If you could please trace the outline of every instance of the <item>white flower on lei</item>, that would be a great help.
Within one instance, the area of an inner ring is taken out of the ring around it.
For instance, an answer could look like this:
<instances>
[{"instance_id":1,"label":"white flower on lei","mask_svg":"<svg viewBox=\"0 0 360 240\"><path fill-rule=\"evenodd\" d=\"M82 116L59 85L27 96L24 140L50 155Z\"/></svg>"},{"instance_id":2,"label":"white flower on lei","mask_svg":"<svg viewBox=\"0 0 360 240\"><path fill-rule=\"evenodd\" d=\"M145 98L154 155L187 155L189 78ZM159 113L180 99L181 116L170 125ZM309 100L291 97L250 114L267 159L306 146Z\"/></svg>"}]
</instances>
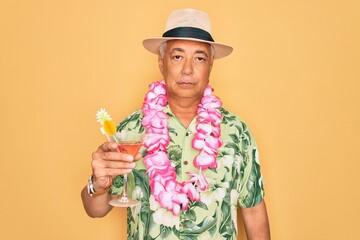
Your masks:
<instances>
[{"instance_id":1,"label":"white flower on lei","mask_svg":"<svg viewBox=\"0 0 360 240\"><path fill-rule=\"evenodd\" d=\"M219 187L214 190L213 188L209 187L210 191L205 191L200 193L201 197L201 201L207 205L207 206L211 205L214 201L221 202L224 198L226 194L226 190L229 186L229 183L226 182L221 184L223 185Z\"/></svg>"},{"instance_id":2,"label":"white flower on lei","mask_svg":"<svg viewBox=\"0 0 360 240\"><path fill-rule=\"evenodd\" d=\"M167 210L167 209L161 207L161 205L157 202L153 196L154 195L151 195L149 200L150 208L153 212L154 210L153 218L155 223L160 225L161 224L165 226L170 227L176 226L177 229L180 222L180 215L175 216L172 212Z\"/></svg>"}]
</instances>

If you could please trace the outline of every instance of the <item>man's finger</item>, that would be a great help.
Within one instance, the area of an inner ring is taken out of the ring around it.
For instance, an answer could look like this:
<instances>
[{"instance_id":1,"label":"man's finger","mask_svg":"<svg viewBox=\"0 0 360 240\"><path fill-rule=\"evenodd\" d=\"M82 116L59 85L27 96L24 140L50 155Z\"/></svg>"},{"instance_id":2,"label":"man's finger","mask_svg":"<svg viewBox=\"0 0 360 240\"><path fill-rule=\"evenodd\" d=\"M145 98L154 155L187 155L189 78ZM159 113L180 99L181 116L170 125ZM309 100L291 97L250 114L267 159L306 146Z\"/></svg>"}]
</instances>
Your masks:
<instances>
[{"instance_id":1,"label":"man's finger","mask_svg":"<svg viewBox=\"0 0 360 240\"><path fill-rule=\"evenodd\" d=\"M102 167L106 168L123 169L131 169L135 168L136 164L133 162L129 162L113 161L104 161L104 166Z\"/></svg>"},{"instance_id":2,"label":"man's finger","mask_svg":"<svg viewBox=\"0 0 360 240\"><path fill-rule=\"evenodd\" d=\"M132 169L106 169L106 172L108 176L112 176L114 177L119 175L128 174L132 172Z\"/></svg>"},{"instance_id":3,"label":"man's finger","mask_svg":"<svg viewBox=\"0 0 360 240\"><path fill-rule=\"evenodd\" d=\"M137 161L141 159L142 158L142 154L139 152L135 155L134 160L135 161Z\"/></svg>"},{"instance_id":4,"label":"man's finger","mask_svg":"<svg viewBox=\"0 0 360 240\"><path fill-rule=\"evenodd\" d=\"M99 150L100 150L104 152L114 151L116 150L118 146L117 147L117 143L113 142L107 142L103 143L100 147L99 145Z\"/></svg>"},{"instance_id":5,"label":"man's finger","mask_svg":"<svg viewBox=\"0 0 360 240\"><path fill-rule=\"evenodd\" d=\"M99 154L101 159L106 160L115 161L119 161L132 162L134 159L135 158L131 155L123 153L113 152L103 152Z\"/></svg>"}]
</instances>

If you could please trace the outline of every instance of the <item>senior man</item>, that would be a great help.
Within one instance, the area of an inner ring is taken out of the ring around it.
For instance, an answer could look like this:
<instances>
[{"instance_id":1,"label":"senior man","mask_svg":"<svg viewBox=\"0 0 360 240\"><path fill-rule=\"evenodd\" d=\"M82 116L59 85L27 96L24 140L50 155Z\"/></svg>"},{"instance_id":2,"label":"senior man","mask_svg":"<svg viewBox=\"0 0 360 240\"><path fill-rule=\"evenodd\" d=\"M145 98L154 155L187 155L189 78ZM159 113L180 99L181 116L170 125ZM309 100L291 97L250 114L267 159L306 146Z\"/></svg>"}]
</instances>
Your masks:
<instances>
[{"instance_id":1,"label":"senior man","mask_svg":"<svg viewBox=\"0 0 360 240\"><path fill-rule=\"evenodd\" d=\"M237 239L237 207L241 208L248 239L270 239L270 231L264 197L263 182L260 170L257 146L246 124L239 118L222 107L221 100L213 94L213 90L209 84L210 75L214 60L227 56L233 51L231 47L214 41L211 35L210 19L206 13L193 9L180 9L171 13L166 24L165 32L162 37L145 39L142 43L146 49L158 55L158 65L163 77L162 81L152 83L146 95L142 108L136 111L119 124L118 130L126 129L137 132L145 132L147 137L141 150L135 157L114 151L117 147L117 143L105 142L92 155L92 174L88 186L84 188L81 195L86 212L92 217L103 217L113 208L108 201L115 198L122 188L118 183L122 181L122 175L129 174L131 197L140 201L140 205L128 208L127 220L128 226L127 231L128 239Z\"/></svg>"}]
</instances>

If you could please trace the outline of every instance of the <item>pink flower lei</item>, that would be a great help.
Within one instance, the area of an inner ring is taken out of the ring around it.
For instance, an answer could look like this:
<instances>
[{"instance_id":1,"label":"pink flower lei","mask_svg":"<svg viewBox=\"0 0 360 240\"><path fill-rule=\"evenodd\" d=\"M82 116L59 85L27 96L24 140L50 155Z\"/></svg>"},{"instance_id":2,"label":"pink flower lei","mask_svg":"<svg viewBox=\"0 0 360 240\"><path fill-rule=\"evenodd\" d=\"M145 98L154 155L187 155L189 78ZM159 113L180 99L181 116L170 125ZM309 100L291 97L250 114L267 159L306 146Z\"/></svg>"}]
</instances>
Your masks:
<instances>
[{"instance_id":1,"label":"pink flower lei","mask_svg":"<svg viewBox=\"0 0 360 240\"><path fill-rule=\"evenodd\" d=\"M186 172L193 177L189 180L181 183L176 180L175 166L169 159L167 155L167 150L170 140L167 121L168 115L163 111L167 104L166 86L164 81L151 83L148 91L145 97L142 109L144 117L142 123L146 130L146 136L144 144L147 150L147 154L144 158L144 162L147 169L147 173L149 177L151 193L156 201L164 208L173 212L174 215L178 215L181 209L188 210L189 201L200 201L200 195L199 191L203 191L207 189L208 183L202 171L208 168L217 168L217 163L216 158L217 154L217 150L222 144L220 137L220 124L222 115L218 108L220 108L222 104L220 99L212 94L213 90L209 84L205 89L203 97L197 111L197 115L196 132L192 141L192 147L200 151L193 161L194 166L199 169L199 173Z\"/></svg>"}]
</instances>

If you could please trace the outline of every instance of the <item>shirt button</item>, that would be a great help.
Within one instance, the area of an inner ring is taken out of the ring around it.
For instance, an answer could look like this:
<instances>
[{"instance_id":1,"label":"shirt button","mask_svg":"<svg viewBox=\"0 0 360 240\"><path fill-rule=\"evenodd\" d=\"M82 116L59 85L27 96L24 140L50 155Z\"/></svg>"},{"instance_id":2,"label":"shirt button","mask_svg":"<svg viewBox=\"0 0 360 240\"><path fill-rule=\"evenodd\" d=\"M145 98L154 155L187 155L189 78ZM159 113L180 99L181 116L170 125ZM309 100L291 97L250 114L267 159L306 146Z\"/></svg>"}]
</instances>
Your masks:
<instances>
[{"instance_id":1,"label":"shirt button","mask_svg":"<svg viewBox=\"0 0 360 240\"><path fill-rule=\"evenodd\" d=\"M184 165L188 165L188 161L184 161L183 163Z\"/></svg>"},{"instance_id":2,"label":"shirt button","mask_svg":"<svg viewBox=\"0 0 360 240\"><path fill-rule=\"evenodd\" d=\"M186 132L186 136L187 136L191 135L191 131L187 131L189 132Z\"/></svg>"}]
</instances>

